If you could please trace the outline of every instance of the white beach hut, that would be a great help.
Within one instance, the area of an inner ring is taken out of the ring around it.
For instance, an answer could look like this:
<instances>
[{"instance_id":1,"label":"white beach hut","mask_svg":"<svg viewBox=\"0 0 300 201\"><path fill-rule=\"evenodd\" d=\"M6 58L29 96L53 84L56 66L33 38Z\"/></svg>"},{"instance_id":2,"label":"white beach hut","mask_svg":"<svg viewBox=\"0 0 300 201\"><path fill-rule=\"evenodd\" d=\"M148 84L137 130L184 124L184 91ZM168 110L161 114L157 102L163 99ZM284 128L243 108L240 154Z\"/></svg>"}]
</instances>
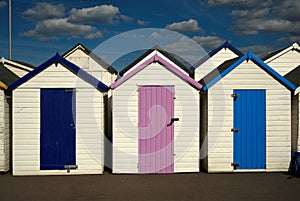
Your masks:
<instances>
[{"instance_id":1,"label":"white beach hut","mask_svg":"<svg viewBox=\"0 0 300 201\"><path fill-rule=\"evenodd\" d=\"M104 153L103 143L104 135L103 131L104 123L104 114L103 97L108 88L107 86L77 66L57 54L56 55L11 85L7 89L12 90L13 100L12 106L13 116L13 134L12 145L13 159L12 169L13 175L41 175L76 174L102 174L104 165Z\"/></svg>"},{"instance_id":2,"label":"white beach hut","mask_svg":"<svg viewBox=\"0 0 300 201\"><path fill-rule=\"evenodd\" d=\"M0 172L5 172L9 170L10 166L10 156L11 158L10 151L11 128L10 125L11 115L10 111L11 99L11 93L7 90L8 86L14 82L19 79L19 77L9 70L1 63L0 64Z\"/></svg>"},{"instance_id":3,"label":"white beach hut","mask_svg":"<svg viewBox=\"0 0 300 201\"><path fill-rule=\"evenodd\" d=\"M199 92L201 85L192 79L189 75L189 71L172 56L158 47L154 47L148 51L121 72L123 76L111 85L113 99L112 103L113 109L113 152L112 169L113 173L131 173L135 174L160 173L199 172Z\"/></svg>"},{"instance_id":4,"label":"white beach hut","mask_svg":"<svg viewBox=\"0 0 300 201\"><path fill-rule=\"evenodd\" d=\"M295 90L295 86L267 65L250 51L243 56L225 62L199 81L203 86L201 96L201 148L202 168L209 172L263 171L288 171L291 157L291 91Z\"/></svg>"}]
</instances>

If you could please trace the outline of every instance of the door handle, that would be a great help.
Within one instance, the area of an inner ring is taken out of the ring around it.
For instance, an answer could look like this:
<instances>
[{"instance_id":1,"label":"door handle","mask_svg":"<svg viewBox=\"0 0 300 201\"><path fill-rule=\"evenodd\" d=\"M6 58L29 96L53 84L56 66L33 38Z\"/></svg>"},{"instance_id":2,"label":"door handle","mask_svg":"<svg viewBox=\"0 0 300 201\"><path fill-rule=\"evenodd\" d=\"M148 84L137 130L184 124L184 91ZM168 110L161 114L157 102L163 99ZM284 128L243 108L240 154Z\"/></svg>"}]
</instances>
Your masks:
<instances>
[{"instance_id":1,"label":"door handle","mask_svg":"<svg viewBox=\"0 0 300 201\"><path fill-rule=\"evenodd\" d=\"M70 127L75 128L75 126L73 122L72 124L71 122Z\"/></svg>"},{"instance_id":2,"label":"door handle","mask_svg":"<svg viewBox=\"0 0 300 201\"><path fill-rule=\"evenodd\" d=\"M172 125L175 121L179 121L179 118L171 118L171 122L167 125L168 127Z\"/></svg>"}]
</instances>

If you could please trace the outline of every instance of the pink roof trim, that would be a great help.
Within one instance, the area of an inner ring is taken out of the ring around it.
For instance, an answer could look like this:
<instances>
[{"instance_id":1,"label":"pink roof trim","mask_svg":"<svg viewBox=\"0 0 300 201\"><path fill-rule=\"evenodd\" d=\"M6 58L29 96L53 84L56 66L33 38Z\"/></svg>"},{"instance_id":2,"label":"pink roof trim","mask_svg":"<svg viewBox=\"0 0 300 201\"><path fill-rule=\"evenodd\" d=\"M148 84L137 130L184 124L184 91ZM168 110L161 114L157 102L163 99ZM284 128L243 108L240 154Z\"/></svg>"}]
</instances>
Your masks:
<instances>
[{"instance_id":1,"label":"pink roof trim","mask_svg":"<svg viewBox=\"0 0 300 201\"><path fill-rule=\"evenodd\" d=\"M151 57L144 62L128 73L119 79L115 82L110 85L110 88L113 89L117 88L117 87L147 66L154 62L159 62L164 65L167 69L173 72L183 79L184 80L189 83L195 88L200 90L202 87L202 85L197 82L193 79L179 70L173 65L160 56L157 53Z\"/></svg>"}]
</instances>

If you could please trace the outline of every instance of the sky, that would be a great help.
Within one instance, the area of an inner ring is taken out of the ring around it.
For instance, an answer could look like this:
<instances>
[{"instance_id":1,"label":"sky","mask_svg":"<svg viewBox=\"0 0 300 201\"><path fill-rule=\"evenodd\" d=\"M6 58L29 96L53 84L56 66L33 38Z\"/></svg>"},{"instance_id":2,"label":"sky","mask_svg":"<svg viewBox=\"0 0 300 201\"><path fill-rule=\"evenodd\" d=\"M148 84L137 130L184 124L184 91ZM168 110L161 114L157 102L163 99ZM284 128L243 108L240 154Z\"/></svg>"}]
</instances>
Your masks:
<instances>
[{"instance_id":1,"label":"sky","mask_svg":"<svg viewBox=\"0 0 300 201\"><path fill-rule=\"evenodd\" d=\"M37 66L51 57L58 51L61 55L79 42L91 50L95 50L101 58L109 60L112 64L118 57L110 57L104 54L113 50L120 50L126 46L126 51L117 53L120 58L125 52L135 51L138 47L149 48L154 44L161 45L175 51L193 52L195 43L198 45L198 55L194 53L192 63L196 57L203 57L203 51L209 51L219 46L227 40L244 53L250 49L259 56L263 56L269 52L292 44L300 41L300 1L288 0L284 1L276 0L162 0L141 1L133 0L50 0L46 1L38 0L27 1L23 0L12 0L12 59L27 62ZM0 43L0 56L8 59L8 0L0 0L0 18L1 22ZM168 39L171 34L175 37L167 44L161 44ZM123 68L119 63L118 68Z\"/></svg>"}]
</instances>

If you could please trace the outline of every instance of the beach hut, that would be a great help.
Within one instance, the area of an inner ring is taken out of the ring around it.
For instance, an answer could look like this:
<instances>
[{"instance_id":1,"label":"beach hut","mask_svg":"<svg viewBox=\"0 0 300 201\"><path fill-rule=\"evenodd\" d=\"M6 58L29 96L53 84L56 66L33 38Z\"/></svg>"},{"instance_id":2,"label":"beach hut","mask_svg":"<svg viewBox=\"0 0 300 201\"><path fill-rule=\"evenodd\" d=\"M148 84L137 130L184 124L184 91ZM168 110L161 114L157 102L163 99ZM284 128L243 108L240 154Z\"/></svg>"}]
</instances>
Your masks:
<instances>
[{"instance_id":1,"label":"beach hut","mask_svg":"<svg viewBox=\"0 0 300 201\"><path fill-rule=\"evenodd\" d=\"M243 53L233 46L230 42L226 41L225 43L213 50L203 57L195 64L191 68L194 72L195 76L195 80L200 80L217 67L225 61L243 55Z\"/></svg>"},{"instance_id":2,"label":"beach hut","mask_svg":"<svg viewBox=\"0 0 300 201\"><path fill-rule=\"evenodd\" d=\"M0 172L5 172L9 170L10 166L10 142L11 130L10 125L11 115L10 111L11 99L11 94L8 90L7 92L8 85L12 84L14 82L20 78L5 67L4 67L3 63L0 63Z\"/></svg>"},{"instance_id":3,"label":"beach hut","mask_svg":"<svg viewBox=\"0 0 300 201\"><path fill-rule=\"evenodd\" d=\"M141 56L121 72L123 76L110 86L112 90L113 138L113 148L112 173L131 173L135 174L158 173L199 172L199 91L202 86L191 78L188 73L183 69L181 64L170 54L158 47L154 47Z\"/></svg>"},{"instance_id":4,"label":"beach hut","mask_svg":"<svg viewBox=\"0 0 300 201\"><path fill-rule=\"evenodd\" d=\"M203 85L201 96L201 118L201 149L202 169L210 172L260 171L288 171L291 155L291 92L295 89L294 85L267 65L250 51L245 55L225 62L219 66L198 82Z\"/></svg>"},{"instance_id":5,"label":"beach hut","mask_svg":"<svg viewBox=\"0 0 300 201\"><path fill-rule=\"evenodd\" d=\"M27 74L27 73L31 71L36 67L26 62L13 60L5 59L3 56L0 61L1 64L8 69L20 78Z\"/></svg>"},{"instance_id":6,"label":"beach hut","mask_svg":"<svg viewBox=\"0 0 300 201\"><path fill-rule=\"evenodd\" d=\"M103 97L108 90L107 86L58 54L57 54L47 61L9 86L8 89L12 91L13 100L12 104L13 122L13 132L12 145L13 159L12 169L13 175L50 175L73 174L101 174L103 171L103 137L103 128L104 114Z\"/></svg>"},{"instance_id":7,"label":"beach hut","mask_svg":"<svg viewBox=\"0 0 300 201\"><path fill-rule=\"evenodd\" d=\"M287 79L297 87L292 98L292 152L298 152L300 151L300 147L299 128L299 123L300 119L299 108L300 98L299 100L300 84L300 64L299 66L295 68L284 76Z\"/></svg>"},{"instance_id":8,"label":"beach hut","mask_svg":"<svg viewBox=\"0 0 300 201\"><path fill-rule=\"evenodd\" d=\"M117 72L112 66L108 64L93 52L82 44L78 43L73 47L62 55L64 58L78 66L82 69L89 73L108 86L114 82L117 78Z\"/></svg>"},{"instance_id":9,"label":"beach hut","mask_svg":"<svg viewBox=\"0 0 300 201\"><path fill-rule=\"evenodd\" d=\"M275 51L270 53L264 57L263 56L262 60L276 71L283 76L294 69L295 68L300 64L300 49L299 44L295 43L289 46Z\"/></svg>"}]
</instances>

